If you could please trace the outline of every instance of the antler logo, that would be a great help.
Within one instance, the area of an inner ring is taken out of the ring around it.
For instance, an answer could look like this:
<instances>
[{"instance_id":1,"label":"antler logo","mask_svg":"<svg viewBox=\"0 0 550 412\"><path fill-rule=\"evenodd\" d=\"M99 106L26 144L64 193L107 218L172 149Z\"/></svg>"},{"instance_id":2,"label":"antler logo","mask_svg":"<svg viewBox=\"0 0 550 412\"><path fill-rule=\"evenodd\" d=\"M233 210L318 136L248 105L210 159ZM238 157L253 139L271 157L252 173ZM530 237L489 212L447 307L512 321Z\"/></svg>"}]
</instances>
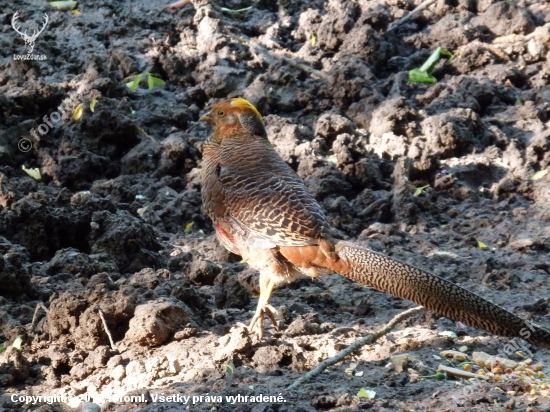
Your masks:
<instances>
[{"instance_id":1,"label":"antler logo","mask_svg":"<svg viewBox=\"0 0 550 412\"><path fill-rule=\"evenodd\" d=\"M16 21L19 17L19 10L12 16L12 26L15 31L22 37L26 44L27 53L31 54L34 48L35 42L38 37L42 32L45 28L48 22L48 15L44 13L44 24L40 30L34 29L33 35L28 35L26 30L23 32L20 31L20 25L16 25Z\"/></svg>"}]
</instances>

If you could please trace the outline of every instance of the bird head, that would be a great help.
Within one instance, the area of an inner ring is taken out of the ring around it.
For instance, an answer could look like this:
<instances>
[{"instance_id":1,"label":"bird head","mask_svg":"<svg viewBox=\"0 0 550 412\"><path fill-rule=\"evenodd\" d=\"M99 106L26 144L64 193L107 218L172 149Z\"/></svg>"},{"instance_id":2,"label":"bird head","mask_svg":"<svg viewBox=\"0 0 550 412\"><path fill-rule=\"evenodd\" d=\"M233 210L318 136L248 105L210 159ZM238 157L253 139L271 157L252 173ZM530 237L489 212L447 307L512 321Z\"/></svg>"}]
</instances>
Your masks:
<instances>
[{"instance_id":1,"label":"bird head","mask_svg":"<svg viewBox=\"0 0 550 412\"><path fill-rule=\"evenodd\" d=\"M263 124L263 119L256 107L246 100L242 98L235 98L218 103L214 106L209 113L201 117L200 120L208 122L213 126L214 132L214 139L220 141L225 138L242 134L244 133L267 138L267 134Z\"/></svg>"}]
</instances>

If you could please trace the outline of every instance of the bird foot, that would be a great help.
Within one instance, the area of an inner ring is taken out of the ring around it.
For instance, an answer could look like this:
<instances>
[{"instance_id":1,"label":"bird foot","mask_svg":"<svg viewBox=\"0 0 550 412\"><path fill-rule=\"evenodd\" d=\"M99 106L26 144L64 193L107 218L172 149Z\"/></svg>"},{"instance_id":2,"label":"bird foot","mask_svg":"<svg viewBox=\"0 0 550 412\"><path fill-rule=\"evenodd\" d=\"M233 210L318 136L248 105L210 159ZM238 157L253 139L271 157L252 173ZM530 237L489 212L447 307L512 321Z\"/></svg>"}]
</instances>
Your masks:
<instances>
[{"instance_id":1,"label":"bird foot","mask_svg":"<svg viewBox=\"0 0 550 412\"><path fill-rule=\"evenodd\" d=\"M247 328L249 332L253 332L256 325L257 325L257 331L259 339L262 340L263 338L263 323L264 315L267 315L273 324L276 330L278 330L278 323L276 319L278 317L280 317L280 315L276 309L272 306L266 303L264 306L258 307L253 318L252 318L248 327Z\"/></svg>"}]
</instances>

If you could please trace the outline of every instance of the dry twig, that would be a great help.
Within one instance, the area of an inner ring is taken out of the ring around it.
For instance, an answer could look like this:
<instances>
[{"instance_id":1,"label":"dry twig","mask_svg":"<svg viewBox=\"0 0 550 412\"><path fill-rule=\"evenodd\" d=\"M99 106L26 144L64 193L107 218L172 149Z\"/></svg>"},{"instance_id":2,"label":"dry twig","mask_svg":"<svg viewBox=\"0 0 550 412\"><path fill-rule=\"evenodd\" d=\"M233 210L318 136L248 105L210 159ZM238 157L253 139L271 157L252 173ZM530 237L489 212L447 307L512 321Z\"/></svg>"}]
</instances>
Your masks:
<instances>
[{"instance_id":1,"label":"dry twig","mask_svg":"<svg viewBox=\"0 0 550 412\"><path fill-rule=\"evenodd\" d=\"M459 56L463 55L467 50L473 47L479 47L483 48L499 58L510 62L510 58L503 49L513 46L523 47L524 45L537 36L537 29L528 35L512 35L500 37L494 40L492 44L485 43L478 40L475 40L459 48L459 52L455 53ZM550 29L550 23L547 23L539 28Z\"/></svg>"},{"instance_id":2,"label":"dry twig","mask_svg":"<svg viewBox=\"0 0 550 412\"><path fill-rule=\"evenodd\" d=\"M458 57L462 57L468 49L475 47L479 47L484 49L488 51L497 57L501 59L509 61L510 59L508 56L496 47L498 45L494 45L482 42L478 40L475 40L463 46L461 46L456 54Z\"/></svg>"},{"instance_id":3,"label":"dry twig","mask_svg":"<svg viewBox=\"0 0 550 412\"><path fill-rule=\"evenodd\" d=\"M109 330L105 319L103 314L102 310L98 308L98 312L103 324L105 330L110 342L111 348L116 351L116 347L113 340L112 336Z\"/></svg>"},{"instance_id":4,"label":"dry twig","mask_svg":"<svg viewBox=\"0 0 550 412\"><path fill-rule=\"evenodd\" d=\"M34 312L32 321L30 326L29 331L30 332L32 333L34 330L35 325L38 311L39 308L43 309L46 314L50 313L49 312L49 309L45 307L45 305L41 302L39 302L36 307Z\"/></svg>"},{"instance_id":5,"label":"dry twig","mask_svg":"<svg viewBox=\"0 0 550 412\"><path fill-rule=\"evenodd\" d=\"M268 49L259 44L255 41L251 39L244 36L237 37L233 37L237 42L246 47L250 47L255 53L263 55L265 57L269 60L281 60L290 65L298 69L309 73L318 78L328 81L330 76L326 73L315 69L306 64L299 62L292 58Z\"/></svg>"},{"instance_id":6,"label":"dry twig","mask_svg":"<svg viewBox=\"0 0 550 412\"><path fill-rule=\"evenodd\" d=\"M363 346L373 343L381 337L389 333L393 327L400 322L424 310L423 306L418 306L400 313L388 322L383 328L376 332L368 335L355 342L334 356L323 361L313 369L292 383L286 390L294 390L299 386L315 377L321 373L327 368L341 361L346 357Z\"/></svg>"},{"instance_id":7,"label":"dry twig","mask_svg":"<svg viewBox=\"0 0 550 412\"><path fill-rule=\"evenodd\" d=\"M377 200L372 203L360 212L358 216L363 217L367 216L373 211L377 208L381 206L392 199L394 195L388 195Z\"/></svg>"},{"instance_id":8,"label":"dry twig","mask_svg":"<svg viewBox=\"0 0 550 412\"><path fill-rule=\"evenodd\" d=\"M181 0L177 1L168 5L161 9L161 11L174 10L181 8L190 3L191 3L191 0Z\"/></svg>"},{"instance_id":9,"label":"dry twig","mask_svg":"<svg viewBox=\"0 0 550 412\"><path fill-rule=\"evenodd\" d=\"M503 47L518 43L519 44L524 44L537 36L537 32L538 26L533 32L527 35L514 35L513 40L509 41L504 41L504 39L510 36L504 36L504 38L498 38L493 41L493 47ZM550 29L550 22L540 27L542 29Z\"/></svg>"},{"instance_id":10,"label":"dry twig","mask_svg":"<svg viewBox=\"0 0 550 412\"><path fill-rule=\"evenodd\" d=\"M394 30L412 18L414 15L432 5L437 0L426 0L414 9L408 14L400 19L394 22L393 23L388 30L388 32Z\"/></svg>"}]
</instances>

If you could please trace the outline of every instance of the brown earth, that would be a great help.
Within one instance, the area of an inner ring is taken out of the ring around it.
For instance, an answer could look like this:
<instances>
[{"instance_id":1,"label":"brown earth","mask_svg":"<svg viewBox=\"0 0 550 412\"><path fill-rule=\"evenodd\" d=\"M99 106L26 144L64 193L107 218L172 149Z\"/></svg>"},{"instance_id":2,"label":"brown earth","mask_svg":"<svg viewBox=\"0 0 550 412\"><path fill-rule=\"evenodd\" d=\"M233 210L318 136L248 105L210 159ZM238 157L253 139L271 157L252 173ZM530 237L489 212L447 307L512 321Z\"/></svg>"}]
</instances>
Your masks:
<instances>
[{"instance_id":1,"label":"brown earth","mask_svg":"<svg viewBox=\"0 0 550 412\"><path fill-rule=\"evenodd\" d=\"M409 319L380 341L359 351L296 390L285 389L308 370L413 304L333 276L313 281L306 278L275 290L272 301L285 318L279 332L270 326L262 343L232 325L250 320L258 292L257 275L220 246L201 208L199 175L202 144L210 131L197 119L216 102L229 97L244 96L263 113L270 140L320 202L341 236L438 274L548 328L550 324L550 174L533 181L534 173L550 168L550 4L538 1L438 0L402 25L392 26L421 3L417 1L228 1L218 3L196 0L179 10L159 12L163 4L143 0L81 2L76 15L25 0L3 6L0 33L0 347L10 346L17 337L23 338L23 351L10 347L0 356L0 410L67 411L67 405L12 402L12 395L90 396L95 403L81 404L73 398L69 406L88 411L162 410L253 411L375 410L380 411L550 411L550 397L534 393L522 379L483 383L423 379L412 383L407 367L423 375L436 373L439 350L461 347L495 354L511 341L475 329L457 329L452 321L428 313ZM12 15L19 9L23 28L34 29L46 11L50 23L36 41L34 53L47 55L44 61L14 61L13 54L24 54L24 43L11 27ZM407 70L420 66L438 45L455 54L455 59L435 66L436 85L407 83ZM125 86L131 76L148 71L167 83L148 91L144 83L134 93ZM39 141L30 134L63 104L67 111ZM226 402L226 395L282 396L278 402ZM388 366L391 354L408 353L411 360L402 373ZM527 346L534 360L550 372L550 351ZM107 402L110 396L141 395L149 402ZM42 180L33 180L21 167L40 168ZM356 396L361 388L377 392L370 401ZM158 398L162 395L190 396L188 403ZM73 120L71 113L80 102L84 109L80 121ZM100 311L116 345L111 349ZM229 13L219 7L235 10L252 6L247 12ZM358 364L351 376L345 373L351 362ZM428 185L418 196L414 189Z\"/></svg>"}]
</instances>

